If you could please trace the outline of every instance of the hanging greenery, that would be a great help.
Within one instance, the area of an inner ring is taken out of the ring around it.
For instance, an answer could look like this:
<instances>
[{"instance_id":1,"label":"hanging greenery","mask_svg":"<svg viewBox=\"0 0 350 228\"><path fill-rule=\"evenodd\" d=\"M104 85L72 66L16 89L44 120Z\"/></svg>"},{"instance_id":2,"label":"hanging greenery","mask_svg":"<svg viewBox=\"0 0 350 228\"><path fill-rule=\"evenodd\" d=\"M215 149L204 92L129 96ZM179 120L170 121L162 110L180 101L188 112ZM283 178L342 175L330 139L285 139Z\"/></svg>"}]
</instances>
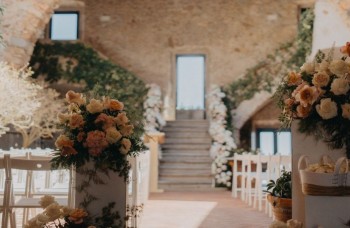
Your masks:
<instances>
[{"instance_id":1,"label":"hanging greenery","mask_svg":"<svg viewBox=\"0 0 350 228\"><path fill-rule=\"evenodd\" d=\"M225 99L223 99L228 111L227 119L227 125L230 131L234 130L234 123L232 123L232 110L236 109L244 100L249 100L256 94L262 91L266 91L271 93L276 84L276 78L280 79L290 71L300 67L305 61L305 59L311 52L314 15L313 9L308 9L302 13L299 25L297 37L293 42L288 42L282 45L274 51L274 53L266 56L266 58L262 60L253 67L247 69L243 76L222 88L226 95Z\"/></svg>"},{"instance_id":2,"label":"hanging greenery","mask_svg":"<svg viewBox=\"0 0 350 228\"><path fill-rule=\"evenodd\" d=\"M79 83L84 86L84 92L91 91L95 94L102 96L110 96L123 102L125 106L125 110L133 121L135 128L135 132L140 136L143 132L143 104L148 90L144 82L130 72L106 59L101 58L99 54L91 48L81 43L59 42L53 42L47 43L37 42L30 61L30 65L35 72L33 77L44 76L46 81L53 82L63 79L73 83Z\"/></svg>"}]
</instances>

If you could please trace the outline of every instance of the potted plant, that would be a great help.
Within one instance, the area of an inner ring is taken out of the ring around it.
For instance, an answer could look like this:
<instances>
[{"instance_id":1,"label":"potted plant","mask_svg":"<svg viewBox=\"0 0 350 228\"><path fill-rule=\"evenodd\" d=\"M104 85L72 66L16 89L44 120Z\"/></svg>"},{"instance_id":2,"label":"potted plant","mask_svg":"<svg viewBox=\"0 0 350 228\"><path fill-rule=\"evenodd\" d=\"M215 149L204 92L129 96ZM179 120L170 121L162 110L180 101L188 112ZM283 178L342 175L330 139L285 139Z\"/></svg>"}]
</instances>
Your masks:
<instances>
[{"instance_id":1,"label":"potted plant","mask_svg":"<svg viewBox=\"0 0 350 228\"><path fill-rule=\"evenodd\" d=\"M291 171L287 171L283 170L281 175L276 181L272 180L267 184L267 188L266 192L268 193L267 198L268 202L272 205L274 215L276 220L286 222L290 219L292 218L292 188L291 175Z\"/></svg>"}]
</instances>

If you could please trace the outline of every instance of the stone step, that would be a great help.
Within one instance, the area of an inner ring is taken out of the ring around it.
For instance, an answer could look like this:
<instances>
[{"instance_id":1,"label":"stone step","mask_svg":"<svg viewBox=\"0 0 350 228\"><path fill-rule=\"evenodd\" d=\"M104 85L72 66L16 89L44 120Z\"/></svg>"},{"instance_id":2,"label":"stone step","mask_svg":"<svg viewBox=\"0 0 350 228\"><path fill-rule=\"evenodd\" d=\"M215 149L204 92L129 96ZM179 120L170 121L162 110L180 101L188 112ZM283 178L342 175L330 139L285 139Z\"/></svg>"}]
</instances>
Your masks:
<instances>
[{"instance_id":1,"label":"stone step","mask_svg":"<svg viewBox=\"0 0 350 228\"><path fill-rule=\"evenodd\" d=\"M165 190L163 191L182 192L215 192L219 191L220 192L227 191L227 188L215 188L210 184L158 184L159 188Z\"/></svg>"},{"instance_id":2,"label":"stone step","mask_svg":"<svg viewBox=\"0 0 350 228\"><path fill-rule=\"evenodd\" d=\"M179 156L188 158L193 157L207 157L209 158L210 156L208 151L201 151L197 152L185 151L184 152L180 150L178 151L174 151L170 152L166 150L163 150L162 153L162 157L169 157L173 156L175 157L179 157Z\"/></svg>"},{"instance_id":3,"label":"stone step","mask_svg":"<svg viewBox=\"0 0 350 228\"><path fill-rule=\"evenodd\" d=\"M165 139L165 143L168 144L204 144L211 144L211 139L210 137L192 138L193 137L185 138L174 138L166 137Z\"/></svg>"},{"instance_id":4,"label":"stone step","mask_svg":"<svg viewBox=\"0 0 350 228\"><path fill-rule=\"evenodd\" d=\"M209 121L207 120L176 120L172 121L168 121L166 122L166 126L173 127L186 127L190 126L197 127L195 126L202 127L204 126L208 128L209 126Z\"/></svg>"},{"instance_id":5,"label":"stone step","mask_svg":"<svg viewBox=\"0 0 350 228\"><path fill-rule=\"evenodd\" d=\"M161 178L170 177L191 177L191 176L194 177L198 176L203 177L212 177L212 174L210 169L201 169L197 170L191 169L175 169L161 168L160 171L160 176Z\"/></svg>"},{"instance_id":6,"label":"stone step","mask_svg":"<svg viewBox=\"0 0 350 228\"><path fill-rule=\"evenodd\" d=\"M188 163L192 164L197 163L206 163L211 164L213 160L209 157L193 157L189 158L185 157L172 156L170 157L162 157L160 160L161 163L166 163L164 162L171 163Z\"/></svg>"},{"instance_id":7,"label":"stone step","mask_svg":"<svg viewBox=\"0 0 350 228\"><path fill-rule=\"evenodd\" d=\"M164 149L163 147L162 154L173 154L181 156L183 155L190 154L196 155L205 154L209 156L209 154L210 154L208 150L200 149L187 149L189 150L183 149Z\"/></svg>"},{"instance_id":8,"label":"stone step","mask_svg":"<svg viewBox=\"0 0 350 228\"><path fill-rule=\"evenodd\" d=\"M170 131L166 132L166 138L189 138L187 137L196 138L211 138L208 132L206 131L191 132L185 131L179 130L181 131Z\"/></svg>"},{"instance_id":9,"label":"stone step","mask_svg":"<svg viewBox=\"0 0 350 228\"><path fill-rule=\"evenodd\" d=\"M211 169L211 163L174 163L164 162L160 162L160 166L158 167L163 170L168 168L171 169L185 169L191 171L191 170L204 169Z\"/></svg>"},{"instance_id":10,"label":"stone step","mask_svg":"<svg viewBox=\"0 0 350 228\"><path fill-rule=\"evenodd\" d=\"M181 176L179 177L170 177L164 178L160 177L159 182L159 183L164 184L212 184L213 178L211 177L185 177Z\"/></svg>"},{"instance_id":11,"label":"stone step","mask_svg":"<svg viewBox=\"0 0 350 228\"><path fill-rule=\"evenodd\" d=\"M211 145L210 143L202 144L170 144L166 143L161 145L162 149L182 150L207 150L209 151Z\"/></svg>"}]
</instances>

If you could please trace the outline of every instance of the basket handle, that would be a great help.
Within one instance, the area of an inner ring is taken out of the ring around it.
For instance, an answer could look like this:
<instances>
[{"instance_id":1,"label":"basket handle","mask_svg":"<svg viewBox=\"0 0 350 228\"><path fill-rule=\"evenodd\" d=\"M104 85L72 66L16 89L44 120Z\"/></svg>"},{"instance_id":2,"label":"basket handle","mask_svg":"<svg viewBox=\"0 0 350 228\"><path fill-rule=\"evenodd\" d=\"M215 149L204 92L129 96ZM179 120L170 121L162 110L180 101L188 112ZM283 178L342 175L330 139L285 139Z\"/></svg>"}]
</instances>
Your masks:
<instances>
[{"instance_id":1,"label":"basket handle","mask_svg":"<svg viewBox=\"0 0 350 228\"><path fill-rule=\"evenodd\" d=\"M303 155L299 158L298 165L298 170L302 170L306 169L309 165L309 157L305 155Z\"/></svg>"},{"instance_id":2,"label":"basket handle","mask_svg":"<svg viewBox=\"0 0 350 228\"><path fill-rule=\"evenodd\" d=\"M322 155L320 159L319 165L320 163L320 165L329 164L335 165L335 164L332 158L328 155Z\"/></svg>"},{"instance_id":3,"label":"basket handle","mask_svg":"<svg viewBox=\"0 0 350 228\"><path fill-rule=\"evenodd\" d=\"M335 170L334 172L335 174L339 174L340 172L341 165L345 162L346 167L345 172L346 174L348 171L348 162L347 158L343 157L342 157L338 159L335 166Z\"/></svg>"}]
</instances>

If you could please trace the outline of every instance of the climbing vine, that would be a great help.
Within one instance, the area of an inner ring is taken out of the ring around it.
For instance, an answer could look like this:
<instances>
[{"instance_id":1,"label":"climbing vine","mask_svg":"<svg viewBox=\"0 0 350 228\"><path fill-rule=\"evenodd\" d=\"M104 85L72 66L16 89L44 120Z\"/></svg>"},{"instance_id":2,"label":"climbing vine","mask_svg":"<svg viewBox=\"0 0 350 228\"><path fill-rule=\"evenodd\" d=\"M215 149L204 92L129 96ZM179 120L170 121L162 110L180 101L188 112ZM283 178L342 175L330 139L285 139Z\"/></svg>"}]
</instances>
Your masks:
<instances>
[{"instance_id":1,"label":"climbing vine","mask_svg":"<svg viewBox=\"0 0 350 228\"><path fill-rule=\"evenodd\" d=\"M263 91L266 91L271 93L276 85L276 79L280 79L288 72L301 66L305 61L305 59L311 52L314 15L313 9L308 9L302 13L300 22L299 24L297 37L294 41L285 43L275 50L273 54L267 55L266 58L262 60L254 66L246 70L246 71L242 77L228 85L222 88L226 95L227 96L223 100L227 108L227 125L230 131L234 130L232 120L232 110L236 109L244 100L249 100L256 94Z\"/></svg>"},{"instance_id":2,"label":"climbing vine","mask_svg":"<svg viewBox=\"0 0 350 228\"><path fill-rule=\"evenodd\" d=\"M101 58L99 54L91 48L81 43L57 42L53 41L49 43L45 43L37 42L30 61L30 65L34 71L34 77L44 76L46 81L55 82L61 79L65 79L69 82L82 84L85 91L91 91L101 96L107 96L115 98L123 102L125 106L125 111L127 111L133 121L135 128L135 132L140 135L143 131L143 104L148 90L144 82L130 72L106 59Z\"/></svg>"}]
</instances>

